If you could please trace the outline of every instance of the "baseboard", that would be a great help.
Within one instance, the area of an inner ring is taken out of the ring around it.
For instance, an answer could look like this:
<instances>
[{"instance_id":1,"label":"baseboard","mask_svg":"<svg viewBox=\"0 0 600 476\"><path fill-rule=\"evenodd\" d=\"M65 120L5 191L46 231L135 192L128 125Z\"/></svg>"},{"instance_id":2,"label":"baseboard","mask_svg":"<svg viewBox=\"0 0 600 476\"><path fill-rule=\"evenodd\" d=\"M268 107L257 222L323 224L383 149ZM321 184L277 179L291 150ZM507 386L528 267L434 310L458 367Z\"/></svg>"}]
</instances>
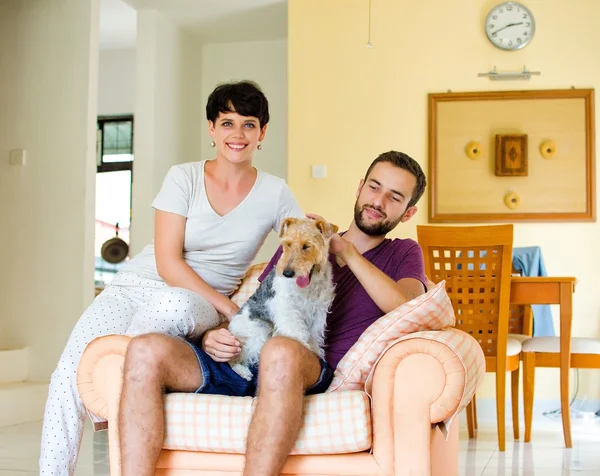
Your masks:
<instances>
[{"instance_id":1,"label":"baseboard","mask_svg":"<svg viewBox=\"0 0 600 476\"><path fill-rule=\"evenodd\" d=\"M533 421L539 425L546 423L551 426L557 423L561 424L560 400L534 400ZM576 400L571 404L572 422L572 426L575 427L590 420L595 420L600 421L600 417L595 414L600 410L600 400ZM496 422L496 400L492 398L477 398L477 415L478 421L487 422ZM505 410L507 424L512 421L512 406L510 400L506 400ZM524 420L522 401L519 401L519 414L520 422ZM464 419L464 411L462 416Z\"/></svg>"},{"instance_id":2,"label":"baseboard","mask_svg":"<svg viewBox=\"0 0 600 476\"><path fill-rule=\"evenodd\" d=\"M28 378L29 364L29 352L28 348L24 348L20 349L0 349L0 385L22 382Z\"/></svg>"},{"instance_id":3,"label":"baseboard","mask_svg":"<svg viewBox=\"0 0 600 476\"><path fill-rule=\"evenodd\" d=\"M26 382L19 383L0 385L0 427L42 420L48 392L48 383Z\"/></svg>"}]
</instances>

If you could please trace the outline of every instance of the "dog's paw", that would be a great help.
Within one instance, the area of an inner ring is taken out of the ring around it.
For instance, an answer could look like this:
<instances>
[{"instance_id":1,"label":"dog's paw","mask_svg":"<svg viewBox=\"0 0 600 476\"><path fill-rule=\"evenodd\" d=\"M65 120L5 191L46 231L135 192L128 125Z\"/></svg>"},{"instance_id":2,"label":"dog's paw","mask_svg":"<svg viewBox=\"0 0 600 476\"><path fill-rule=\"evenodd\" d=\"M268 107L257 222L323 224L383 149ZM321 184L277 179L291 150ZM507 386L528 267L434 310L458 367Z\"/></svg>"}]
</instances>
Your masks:
<instances>
[{"instance_id":1,"label":"dog's paw","mask_svg":"<svg viewBox=\"0 0 600 476\"><path fill-rule=\"evenodd\" d=\"M247 366L240 364L236 364L232 366L232 368L235 372L243 378L248 381L251 381L253 377L253 374Z\"/></svg>"}]
</instances>

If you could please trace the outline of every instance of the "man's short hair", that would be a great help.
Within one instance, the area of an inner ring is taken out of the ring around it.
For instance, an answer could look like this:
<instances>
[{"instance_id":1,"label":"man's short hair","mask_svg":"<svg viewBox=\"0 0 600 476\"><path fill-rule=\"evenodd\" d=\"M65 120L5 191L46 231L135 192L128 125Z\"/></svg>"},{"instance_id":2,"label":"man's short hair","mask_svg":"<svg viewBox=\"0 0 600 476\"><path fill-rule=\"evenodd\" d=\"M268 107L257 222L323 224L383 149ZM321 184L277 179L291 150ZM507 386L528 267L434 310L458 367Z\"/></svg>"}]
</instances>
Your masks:
<instances>
[{"instance_id":1,"label":"man's short hair","mask_svg":"<svg viewBox=\"0 0 600 476\"><path fill-rule=\"evenodd\" d=\"M254 117L258 118L261 128L269 122L269 114L268 101L264 94L258 85L252 81L245 80L243 81L231 82L218 85L210 95L207 102L206 109L206 116L209 121L215 122L220 113L234 112L243 116Z\"/></svg>"},{"instance_id":2,"label":"man's short hair","mask_svg":"<svg viewBox=\"0 0 600 476\"><path fill-rule=\"evenodd\" d=\"M416 161L406 154L398 151L389 151L379 155L370 165L365 175L365 181L367 181L369 175L375 165L382 162L386 162L409 172L415 176L416 180L416 184L409 202L407 208L415 205L424 193L427 184L425 175L421 167Z\"/></svg>"}]
</instances>

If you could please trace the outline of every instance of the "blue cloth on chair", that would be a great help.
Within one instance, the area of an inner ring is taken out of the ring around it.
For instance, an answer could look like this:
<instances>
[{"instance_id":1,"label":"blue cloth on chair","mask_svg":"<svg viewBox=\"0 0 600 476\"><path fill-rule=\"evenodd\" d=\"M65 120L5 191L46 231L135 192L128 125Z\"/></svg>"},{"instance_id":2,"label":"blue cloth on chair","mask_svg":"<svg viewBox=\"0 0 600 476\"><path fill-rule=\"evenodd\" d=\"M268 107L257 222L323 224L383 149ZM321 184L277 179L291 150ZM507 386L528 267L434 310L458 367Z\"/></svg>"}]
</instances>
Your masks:
<instances>
[{"instance_id":1,"label":"blue cloth on chair","mask_svg":"<svg viewBox=\"0 0 600 476\"><path fill-rule=\"evenodd\" d=\"M513 257L512 262L513 266L516 270L520 271L523 276L535 277L548 275L546 270L541 251L540 246L531 246L529 247L513 247ZM556 336L555 332L552 317L550 305L532 305L533 319L533 336Z\"/></svg>"}]
</instances>

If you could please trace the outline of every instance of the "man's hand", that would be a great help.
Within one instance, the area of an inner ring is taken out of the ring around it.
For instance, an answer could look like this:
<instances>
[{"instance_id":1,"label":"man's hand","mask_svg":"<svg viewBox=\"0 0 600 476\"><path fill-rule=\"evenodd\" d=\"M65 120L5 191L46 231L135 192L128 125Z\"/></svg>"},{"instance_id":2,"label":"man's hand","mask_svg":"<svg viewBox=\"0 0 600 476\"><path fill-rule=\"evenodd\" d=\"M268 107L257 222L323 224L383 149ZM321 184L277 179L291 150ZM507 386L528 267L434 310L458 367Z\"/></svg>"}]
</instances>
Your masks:
<instances>
[{"instance_id":1,"label":"man's hand","mask_svg":"<svg viewBox=\"0 0 600 476\"><path fill-rule=\"evenodd\" d=\"M331 237L329 249L331 253L333 253L338 257L344 260L344 255L350 252L355 250L354 244L344 238L336 233ZM308 213L307 212L306 217L315 220L322 220L328 222L321 216L316 214Z\"/></svg>"},{"instance_id":2,"label":"man's hand","mask_svg":"<svg viewBox=\"0 0 600 476\"><path fill-rule=\"evenodd\" d=\"M228 362L239 355L241 351L241 345L233 335L226 328L217 328L206 332L202 340L202 349L214 360L218 362Z\"/></svg>"},{"instance_id":3,"label":"man's hand","mask_svg":"<svg viewBox=\"0 0 600 476\"><path fill-rule=\"evenodd\" d=\"M354 246L355 245L338 234L332 236L330 243L330 251L343 259L345 254L351 251Z\"/></svg>"},{"instance_id":4,"label":"man's hand","mask_svg":"<svg viewBox=\"0 0 600 476\"><path fill-rule=\"evenodd\" d=\"M317 214L309 213L307 213L306 216L307 218L312 219L316 221L320 220L325 221L326 221L323 217Z\"/></svg>"}]
</instances>

